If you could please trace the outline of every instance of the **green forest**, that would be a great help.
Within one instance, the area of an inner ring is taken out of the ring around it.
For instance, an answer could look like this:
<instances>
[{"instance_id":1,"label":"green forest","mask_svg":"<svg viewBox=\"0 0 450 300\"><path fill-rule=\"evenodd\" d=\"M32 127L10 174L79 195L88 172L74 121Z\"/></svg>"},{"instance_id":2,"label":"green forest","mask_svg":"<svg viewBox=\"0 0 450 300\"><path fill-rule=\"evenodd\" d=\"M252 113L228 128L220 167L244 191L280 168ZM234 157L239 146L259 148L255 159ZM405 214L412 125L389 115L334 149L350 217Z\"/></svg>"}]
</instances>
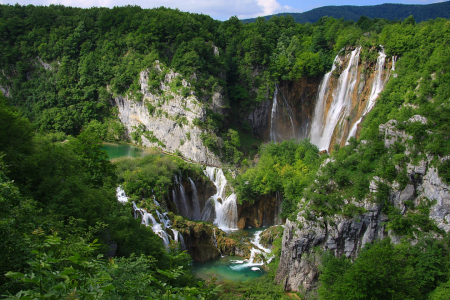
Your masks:
<instances>
[{"instance_id":1,"label":"green forest","mask_svg":"<svg viewBox=\"0 0 450 300\"><path fill-rule=\"evenodd\" d=\"M223 22L201 14L187 13L167 8L145 9L135 6L81 9L59 5L41 6L0 5L0 159L0 295L7 299L232 299L293 299L274 280L282 247L282 236L274 239L272 253L276 256L263 277L245 283L205 281L195 277L191 270L191 257L174 243L167 250L160 238L131 214L132 205L118 203L115 188L122 183L128 195L149 210L153 204L145 201L154 189L156 199L162 203L168 198L173 176L181 171L184 177L205 178L203 166L186 162L177 152L170 155L155 149L143 158L111 160L100 148L103 143L131 143L111 99L132 94L136 102L142 101L138 73L153 66L156 60L187 78L206 113L206 118L193 124L205 130L202 140L207 147L219 154L228 171L226 175L241 204L252 204L261 196L279 192L283 195L281 218L295 221L299 212L308 221L327 222L337 215L347 218L356 218L365 211L360 204L368 199L381 206L387 218L386 229L402 237L399 243L391 243L389 238L367 245L355 259L334 256L326 251L320 252L318 289L298 293L301 299L450 299L450 237L428 217L433 201L408 202L404 215L389 200L390 186L381 182L375 196L369 196L369 181L376 176L403 188L413 180L407 176L406 165L428 159L446 184L450 183L450 160L442 160L450 154L450 20L441 18L432 19L412 16L403 19L361 17L355 21L323 16L313 23L300 24L291 15L257 18L253 23L244 23L235 16ZM335 146L330 154L324 154L308 140L291 140L276 144L259 141L243 116L273 95L276 83L295 81L305 77L319 79L332 68L334 56L361 45L361 65L374 66L380 44L388 57L397 56L396 77L392 77L362 124L361 136L344 147ZM386 149L378 127L393 119L397 120L397 127L413 137L405 144L397 143ZM225 97L227 114L222 115L210 109L214 92L221 92ZM407 122L415 114L432 120L426 124ZM161 74L153 74L148 84L159 82Z\"/></svg>"}]
</instances>

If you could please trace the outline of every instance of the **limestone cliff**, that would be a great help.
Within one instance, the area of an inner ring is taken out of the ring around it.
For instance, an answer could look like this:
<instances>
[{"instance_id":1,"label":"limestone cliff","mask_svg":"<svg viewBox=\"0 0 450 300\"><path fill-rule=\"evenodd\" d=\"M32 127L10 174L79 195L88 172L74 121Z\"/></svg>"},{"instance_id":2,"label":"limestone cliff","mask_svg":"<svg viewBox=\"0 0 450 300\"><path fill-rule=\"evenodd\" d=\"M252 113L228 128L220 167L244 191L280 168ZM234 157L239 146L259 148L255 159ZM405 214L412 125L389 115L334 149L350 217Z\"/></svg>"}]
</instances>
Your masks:
<instances>
[{"instance_id":1,"label":"limestone cliff","mask_svg":"<svg viewBox=\"0 0 450 300\"><path fill-rule=\"evenodd\" d=\"M389 199L403 214L407 213L406 201L413 202L415 207L424 201L436 201L431 207L429 216L442 231L450 232L450 199L449 186L439 177L436 169L431 163L431 156L427 160L423 160L414 165L409 163L405 166L409 182L403 189L399 189L399 184L395 182L388 182L381 178L375 176L370 184L370 193L363 203L356 204L364 207L365 212L353 218L337 215L326 221L320 218L313 221L304 219L303 210L298 213L296 220L287 220L283 234L282 251L279 267L276 277L277 282L284 285L285 289L289 291L309 290L314 288L317 282L319 271L318 250L330 250L337 256L343 255L354 258L365 244L390 236L393 243L398 243L400 237L387 230L385 224L388 220L387 216L382 213L381 206L372 201L378 187L378 182L385 182L391 189ZM411 137L403 131L395 129L396 120L392 120L379 126L380 132L384 137L385 146L390 147L395 140L403 143ZM428 122L425 118L418 116L414 116L407 122ZM411 149L407 148L404 153L408 154ZM308 199L304 199L306 204Z\"/></svg>"},{"instance_id":2,"label":"limestone cliff","mask_svg":"<svg viewBox=\"0 0 450 300\"><path fill-rule=\"evenodd\" d=\"M119 118L126 128L129 136L138 136L135 141L140 139L143 145L150 147L158 147L165 151L174 153L179 151L186 159L209 165L220 166L220 161L203 143L200 136L204 131L193 123L197 120L205 120L206 112L201 101L196 96L189 83L179 74L169 70L156 61L154 67L140 72L140 90L134 94L130 93L124 96L118 95L113 100L119 111ZM152 71L163 75L162 80L157 82L157 86L149 86L149 81L154 84L156 79L149 78ZM213 100L214 107L223 105L223 98L215 93Z\"/></svg>"}]
</instances>

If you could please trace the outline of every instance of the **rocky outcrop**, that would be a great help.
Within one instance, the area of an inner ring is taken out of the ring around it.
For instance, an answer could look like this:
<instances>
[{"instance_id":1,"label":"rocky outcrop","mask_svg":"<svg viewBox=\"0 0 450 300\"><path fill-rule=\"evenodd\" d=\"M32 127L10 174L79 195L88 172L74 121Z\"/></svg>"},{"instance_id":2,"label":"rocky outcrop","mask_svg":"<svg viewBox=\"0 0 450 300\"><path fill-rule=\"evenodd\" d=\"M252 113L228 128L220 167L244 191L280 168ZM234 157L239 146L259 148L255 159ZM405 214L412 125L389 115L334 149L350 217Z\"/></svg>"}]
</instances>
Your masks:
<instances>
[{"instance_id":1,"label":"rocky outcrop","mask_svg":"<svg viewBox=\"0 0 450 300\"><path fill-rule=\"evenodd\" d=\"M215 226L211 224L203 222L195 222L184 219L182 217L172 215L170 216L174 219L172 227L181 233L185 242L186 249L193 259L196 261L202 262L217 258L222 255L237 255L246 258L250 257L250 246L242 242L238 239L228 237L226 233Z\"/></svg>"},{"instance_id":2,"label":"rocky outcrop","mask_svg":"<svg viewBox=\"0 0 450 300\"><path fill-rule=\"evenodd\" d=\"M317 249L330 250L337 256L344 255L348 257L355 257L359 251L366 243L370 243L379 238L383 238L387 235L384 229L383 222L387 222L387 217L381 213L381 208L368 202L364 205L368 212L356 218L350 219L338 216L326 222L320 219L312 221L305 219L300 213L295 221L286 220L282 243L282 251L279 266L276 277L277 282L284 285L285 290L290 291L298 291L302 288L308 290L314 288L317 281L319 272L318 265Z\"/></svg>"},{"instance_id":3,"label":"rocky outcrop","mask_svg":"<svg viewBox=\"0 0 450 300\"><path fill-rule=\"evenodd\" d=\"M283 220L278 216L281 212L281 206L282 196L280 192L271 194L258 196L254 203L250 204L248 203L238 204L238 228L242 229L249 226L258 228L262 226L278 225L282 224Z\"/></svg>"},{"instance_id":4,"label":"rocky outcrop","mask_svg":"<svg viewBox=\"0 0 450 300\"><path fill-rule=\"evenodd\" d=\"M270 134L271 128L275 128L275 134L279 136L280 140L285 140L293 138L299 139L303 139L307 137L309 133L311 120L314 110L315 100L319 84L320 84L320 78L305 77L295 81L282 81L277 88L277 93L273 96L277 98L276 102L271 99L267 99L251 111L246 120L252 128L255 136L264 141L270 141ZM274 109L274 103L276 103L276 107Z\"/></svg>"},{"instance_id":5,"label":"rocky outcrop","mask_svg":"<svg viewBox=\"0 0 450 300\"><path fill-rule=\"evenodd\" d=\"M149 76L152 70L145 70L140 73L140 89L137 93L142 95L142 100L135 94L131 93L124 96L118 95L113 100L119 111L119 118L126 128L129 136L138 134L143 145L149 147L158 147L165 151L173 153L178 151L187 159L209 165L220 166L220 161L203 143L200 136L205 131L194 124L194 120L205 120L206 114L201 102L194 94L189 83L178 74L166 69L157 61L152 69L160 75L164 71L164 80L155 88L149 87ZM224 101L220 95L214 95L215 106L220 106L219 102Z\"/></svg>"},{"instance_id":6,"label":"rocky outcrop","mask_svg":"<svg viewBox=\"0 0 450 300\"><path fill-rule=\"evenodd\" d=\"M330 250L337 256L345 255L352 258L356 257L365 244L389 236L392 243L399 243L401 237L397 236L392 231L387 231L384 224L389 220L381 211L381 207L371 199L378 190L378 184L381 182L388 185L391 190L389 198L393 205L399 209L402 214L407 213L407 201L412 202L416 206L427 200L435 201L431 207L429 216L442 231L450 232L450 186L443 182L433 164L431 155L427 160L423 160L415 164L408 163L402 167L396 165L396 169L405 168L410 182L403 188L396 182L388 182L376 175L370 183L370 193L363 203L352 203L359 206L363 206L366 212L354 218L348 218L337 215L326 221L320 218L313 220L306 220L301 210L297 216L296 220L287 220L283 234L282 249L279 267L276 277L277 282L284 285L285 289L289 291L310 290L316 286L319 270L318 250ZM406 145L405 156L412 152L407 141L412 138L405 132L396 129L396 121L392 120L379 126L380 132L384 137L384 144L388 148L397 141ZM419 122L423 124L428 121L421 116L417 115L405 122ZM307 208L307 199L303 199L303 205Z\"/></svg>"}]
</instances>

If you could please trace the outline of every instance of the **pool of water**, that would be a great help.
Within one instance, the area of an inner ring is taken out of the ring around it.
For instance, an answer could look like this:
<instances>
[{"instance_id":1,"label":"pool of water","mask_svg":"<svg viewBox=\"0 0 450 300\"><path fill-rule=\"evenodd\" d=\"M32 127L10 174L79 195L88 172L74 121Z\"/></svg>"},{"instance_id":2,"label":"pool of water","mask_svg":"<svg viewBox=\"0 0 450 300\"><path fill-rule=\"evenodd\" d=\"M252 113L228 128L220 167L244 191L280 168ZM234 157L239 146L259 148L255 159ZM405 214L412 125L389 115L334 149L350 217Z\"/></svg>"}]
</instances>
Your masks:
<instances>
[{"instance_id":1,"label":"pool of water","mask_svg":"<svg viewBox=\"0 0 450 300\"><path fill-rule=\"evenodd\" d=\"M257 264L250 264L244 261L243 257L235 256L225 256L206 262L193 262L193 273L198 277L207 280L213 277L217 278L218 283L225 280L240 281L246 281L260 277L265 274L264 268ZM229 235L233 235L245 237L252 239L256 233L264 230L267 228L247 228L247 229L229 232Z\"/></svg>"},{"instance_id":2,"label":"pool of water","mask_svg":"<svg viewBox=\"0 0 450 300\"><path fill-rule=\"evenodd\" d=\"M198 277L203 279L208 280L212 277L217 279L218 282L221 282L225 280L240 281L245 281L257 278L261 276L265 273L263 269L259 266L255 266L251 267L246 265L242 258L238 256L227 256L225 257L221 257L211 261L205 262L193 262L193 273ZM257 268L260 270L252 270L252 268Z\"/></svg>"},{"instance_id":3,"label":"pool of water","mask_svg":"<svg viewBox=\"0 0 450 300\"><path fill-rule=\"evenodd\" d=\"M109 159L113 159L123 157L140 157L144 156L144 150L140 148L129 145L108 144L104 144L101 148L101 150L105 150L107 152Z\"/></svg>"}]
</instances>

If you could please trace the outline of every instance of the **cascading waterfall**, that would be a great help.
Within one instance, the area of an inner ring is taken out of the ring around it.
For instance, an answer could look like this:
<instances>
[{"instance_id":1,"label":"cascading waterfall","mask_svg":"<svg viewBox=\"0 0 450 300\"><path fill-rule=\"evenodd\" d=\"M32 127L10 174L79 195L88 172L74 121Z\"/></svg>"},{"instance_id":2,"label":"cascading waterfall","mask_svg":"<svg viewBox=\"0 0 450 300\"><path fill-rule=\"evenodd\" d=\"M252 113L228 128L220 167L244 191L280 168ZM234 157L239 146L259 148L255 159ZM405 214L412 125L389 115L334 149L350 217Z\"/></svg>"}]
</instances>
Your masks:
<instances>
[{"instance_id":1,"label":"cascading waterfall","mask_svg":"<svg viewBox=\"0 0 450 300\"><path fill-rule=\"evenodd\" d=\"M326 95L327 97L326 87L328 83L331 72L327 74L322 83L316 105L318 107L314 116L313 125L311 131L311 142L317 145L322 150L328 150L335 127L344 120L344 117L349 114L352 104L352 94L357 81L357 71L361 46L351 52L348 65L339 78L337 87L332 96L332 102L325 117ZM337 56L333 65L339 63ZM316 125L323 124L323 127L319 126Z\"/></svg>"},{"instance_id":2,"label":"cascading waterfall","mask_svg":"<svg viewBox=\"0 0 450 300\"><path fill-rule=\"evenodd\" d=\"M377 62L375 71L374 80L371 89L371 93L369 99L363 112L359 120L354 124L349 132L348 136L347 141L352 137L356 136L357 127L362 120L362 119L374 106L379 95L383 90L385 86L386 81L388 78L387 76L384 80L382 77L385 65L386 57L384 50L382 46L380 46L382 50L378 54Z\"/></svg>"},{"instance_id":3,"label":"cascading waterfall","mask_svg":"<svg viewBox=\"0 0 450 300\"><path fill-rule=\"evenodd\" d=\"M236 195L233 193L226 198L225 197L225 189L227 182L222 170L218 168L214 167L206 167L205 174L214 184L217 190L217 193L211 197L211 201L214 206L207 204L202 214L202 220L206 221L205 216L210 216L212 212L210 211L204 211L206 210L210 210L214 207L215 213L215 218L214 222L220 229L225 230L238 230L237 225L238 217L237 210Z\"/></svg>"},{"instance_id":4,"label":"cascading waterfall","mask_svg":"<svg viewBox=\"0 0 450 300\"><path fill-rule=\"evenodd\" d=\"M188 178L190 182L192 191L192 215L192 220L197 221L197 220L201 220L202 215L201 214L200 204L199 202L197 189L194 182L193 182L191 178Z\"/></svg>"},{"instance_id":5,"label":"cascading waterfall","mask_svg":"<svg viewBox=\"0 0 450 300\"><path fill-rule=\"evenodd\" d=\"M163 241L164 246L165 246L167 250L170 243L171 236L167 234L167 230L171 228L171 222L166 213L162 213L158 210L155 211L158 217L159 221L158 223L152 214L141 208L139 208L133 201L133 214L135 218L141 218L141 224L151 227L153 232L159 236ZM173 229L172 230L174 233L174 240L179 242L182 250L186 249L182 235L178 233L179 232ZM124 198L128 199L125 194L122 188L119 187L117 189L117 200L123 202ZM120 188L120 194L119 192L119 188Z\"/></svg>"},{"instance_id":6,"label":"cascading waterfall","mask_svg":"<svg viewBox=\"0 0 450 300\"><path fill-rule=\"evenodd\" d=\"M275 256L276 255L269 256L271 250L263 246L260 242L261 234L264 230L256 232L251 242L255 246L251 250L250 254L250 258L244 261L233 261L239 264L231 266L231 268L237 271L246 268L250 268L254 271L258 271L260 270L259 266L261 266L265 263L270 263ZM255 259L259 256L263 256L265 260L259 260Z\"/></svg>"}]
</instances>

